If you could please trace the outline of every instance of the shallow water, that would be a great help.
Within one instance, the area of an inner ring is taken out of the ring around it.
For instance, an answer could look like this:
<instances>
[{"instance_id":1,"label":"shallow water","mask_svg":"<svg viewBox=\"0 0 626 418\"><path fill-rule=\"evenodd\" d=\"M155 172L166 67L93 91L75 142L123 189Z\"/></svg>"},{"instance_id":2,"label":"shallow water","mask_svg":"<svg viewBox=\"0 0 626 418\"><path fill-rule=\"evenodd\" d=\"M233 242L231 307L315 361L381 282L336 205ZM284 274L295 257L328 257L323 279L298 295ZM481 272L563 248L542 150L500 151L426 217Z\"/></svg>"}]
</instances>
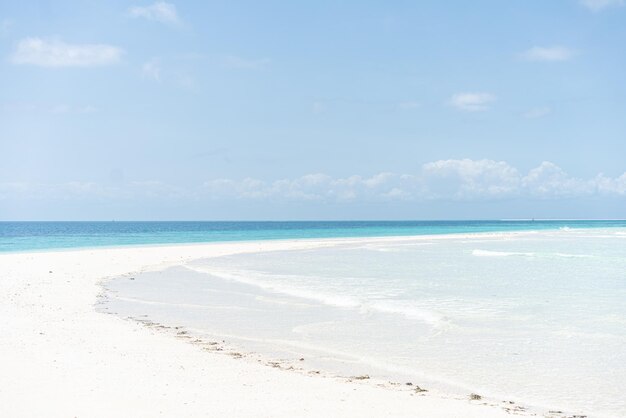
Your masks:
<instances>
[{"instance_id":1,"label":"shallow water","mask_svg":"<svg viewBox=\"0 0 626 418\"><path fill-rule=\"evenodd\" d=\"M156 322L187 327L199 332L222 337L250 350L287 358L305 356L309 365L344 374L369 373L378 377L416 382L421 386L462 394L476 392L482 395L593 416L626 416L626 273L626 228L598 229L547 231L520 234L426 237L380 241L338 242L315 249L243 254L199 260L181 266L135 276L135 280L119 279L108 284L112 294L108 307L123 316L146 314Z\"/></svg>"},{"instance_id":2,"label":"shallow water","mask_svg":"<svg viewBox=\"0 0 626 418\"><path fill-rule=\"evenodd\" d=\"M547 220L543 221L517 220L510 221L490 220L467 220L463 221L275 221L269 222L241 221L191 221L143 222L139 221L109 222L0 222L0 251L23 251L110 246L160 244L285 239L396 236L504 231L537 230L565 228L585 228L626 227L626 220Z\"/></svg>"}]
</instances>

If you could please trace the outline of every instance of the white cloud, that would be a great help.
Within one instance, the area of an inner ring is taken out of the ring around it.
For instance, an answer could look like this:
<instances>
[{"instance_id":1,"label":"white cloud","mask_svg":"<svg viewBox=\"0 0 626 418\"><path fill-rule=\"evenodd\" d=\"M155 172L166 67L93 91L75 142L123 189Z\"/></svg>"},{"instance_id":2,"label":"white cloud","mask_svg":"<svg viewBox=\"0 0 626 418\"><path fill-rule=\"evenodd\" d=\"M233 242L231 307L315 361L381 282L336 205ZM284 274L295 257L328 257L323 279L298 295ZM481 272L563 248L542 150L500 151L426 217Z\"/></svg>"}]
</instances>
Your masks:
<instances>
[{"instance_id":1,"label":"white cloud","mask_svg":"<svg viewBox=\"0 0 626 418\"><path fill-rule=\"evenodd\" d=\"M114 46L103 44L71 44L58 40L50 40L33 37L23 39L19 41L11 57L11 61L16 64L27 64L53 68L64 67L88 67L108 65L113 64L119 61L123 53L122 49Z\"/></svg>"},{"instance_id":2,"label":"white cloud","mask_svg":"<svg viewBox=\"0 0 626 418\"><path fill-rule=\"evenodd\" d=\"M356 201L429 200L479 200L518 197L546 199L600 195L626 196L626 173L616 179L601 175L585 180L569 176L565 171L553 163L545 162L525 174L504 161L462 159L458 160L441 160L424 164L418 174L380 173L370 177L363 177L358 175L336 178L323 174L314 174L292 179L283 179L271 182L248 178L243 180L219 179L205 182L203 189L211 199L255 199L346 202Z\"/></svg>"},{"instance_id":3,"label":"white cloud","mask_svg":"<svg viewBox=\"0 0 626 418\"><path fill-rule=\"evenodd\" d=\"M161 80L161 72L160 63L159 59L155 58L145 62L142 66L142 73L145 78L148 78L158 82L162 81Z\"/></svg>"},{"instance_id":4,"label":"white cloud","mask_svg":"<svg viewBox=\"0 0 626 418\"><path fill-rule=\"evenodd\" d=\"M235 179L226 178L209 180L196 187L182 188L155 181L105 183L75 182L56 184L0 183L0 199L41 199L48 198L65 199L69 198L128 199L189 199L195 201L210 200L258 200L270 202L337 202L335 203L451 200L474 201L515 198L532 199L554 199L601 196L626 198L626 173L616 177L608 177L603 174L587 179L572 177L554 163L546 161L525 173L503 161L460 159L426 162L416 174L401 174L385 172L370 176L353 175L345 177L335 177L320 173L271 181L253 178Z\"/></svg>"},{"instance_id":5,"label":"white cloud","mask_svg":"<svg viewBox=\"0 0 626 418\"><path fill-rule=\"evenodd\" d=\"M621 195L626 195L626 172L620 176L616 178L612 178L604 176L603 174L599 174L594 180L597 185L598 191L602 194L606 194L610 195L614 194Z\"/></svg>"},{"instance_id":6,"label":"white cloud","mask_svg":"<svg viewBox=\"0 0 626 418\"><path fill-rule=\"evenodd\" d=\"M244 58L236 56L227 56L223 59L222 63L224 67L234 69L254 70L258 70L265 69L271 62L271 60L267 58L252 59Z\"/></svg>"},{"instance_id":7,"label":"white cloud","mask_svg":"<svg viewBox=\"0 0 626 418\"><path fill-rule=\"evenodd\" d=\"M542 118L548 115L552 112L552 108L545 106L541 107L537 107L529 110L523 114L524 117L528 119L535 119Z\"/></svg>"},{"instance_id":8,"label":"white cloud","mask_svg":"<svg viewBox=\"0 0 626 418\"><path fill-rule=\"evenodd\" d=\"M535 46L520 54L521 58L528 61L538 61L551 62L566 61L572 58L576 55L576 51L562 46L557 46L545 47Z\"/></svg>"},{"instance_id":9,"label":"white cloud","mask_svg":"<svg viewBox=\"0 0 626 418\"><path fill-rule=\"evenodd\" d=\"M583 180L571 177L562 169L556 165L550 162L544 161L537 167L531 170L522 180L522 185L532 196L545 197L577 196L593 194L597 187L597 185L594 180Z\"/></svg>"},{"instance_id":10,"label":"white cloud","mask_svg":"<svg viewBox=\"0 0 626 418\"><path fill-rule=\"evenodd\" d=\"M624 0L579 0L582 5L595 12L597 12L610 7L617 6L623 6L625 2Z\"/></svg>"},{"instance_id":11,"label":"white cloud","mask_svg":"<svg viewBox=\"0 0 626 418\"><path fill-rule=\"evenodd\" d=\"M475 112L476 111L484 111L488 109L490 104L494 102L496 98L493 94L482 92L465 92L453 95L449 101L450 104L460 110Z\"/></svg>"},{"instance_id":12,"label":"white cloud","mask_svg":"<svg viewBox=\"0 0 626 418\"><path fill-rule=\"evenodd\" d=\"M387 200L408 200L411 198L411 194L399 188L398 188L393 187L395 188L393 188L387 192L382 194L381 196Z\"/></svg>"},{"instance_id":13,"label":"white cloud","mask_svg":"<svg viewBox=\"0 0 626 418\"><path fill-rule=\"evenodd\" d=\"M464 159L462 160L442 160L425 164L422 168L422 178L429 195L433 197L443 197L466 198L476 196L487 196L500 197L514 193L519 189L520 175L517 169L504 162L498 162L491 160L476 160Z\"/></svg>"},{"instance_id":14,"label":"white cloud","mask_svg":"<svg viewBox=\"0 0 626 418\"><path fill-rule=\"evenodd\" d=\"M224 179L206 182L204 186L213 198L221 198L220 190L232 198L247 199L277 199L300 200L341 201L435 200L442 199L467 200L495 199L515 197L554 199L565 197L579 197L597 195L626 196L626 173L614 179L600 174L594 178L586 180L569 176L564 170L550 162L544 162L525 174L503 161L465 159L461 160L442 160L424 164L419 174L408 174L382 173L369 177L355 175L343 178L335 178L322 174L311 175L293 179L284 179L269 183L254 179L246 179L242 181Z\"/></svg>"},{"instance_id":15,"label":"white cloud","mask_svg":"<svg viewBox=\"0 0 626 418\"><path fill-rule=\"evenodd\" d=\"M394 174L389 172L384 172L373 176L370 178L363 180L364 185L367 187L371 188L375 188L386 183L394 177Z\"/></svg>"},{"instance_id":16,"label":"white cloud","mask_svg":"<svg viewBox=\"0 0 626 418\"><path fill-rule=\"evenodd\" d=\"M144 18L150 20L168 24L180 24L181 21L177 13L176 7L173 4L162 1L158 1L150 5L142 7L138 6L132 7L128 10L128 16L135 18Z\"/></svg>"},{"instance_id":17,"label":"white cloud","mask_svg":"<svg viewBox=\"0 0 626 418\"><path fill-rule=\"evenodd\" d=\"M202 189L211 197L217 199L224 197L244 199L279 199L313 201L353 201L358 199L375 200L389 200L405 198L400 187L412 183L412 179L406 178L390 173L381 173L371 177L364 178L358 175L341 178L334 178L325 174L318 173L307 175L293 179L282 179L271 182L248 178L240 181L229 179L218 179L205 182Z\"/></svg>"}]
</instances>

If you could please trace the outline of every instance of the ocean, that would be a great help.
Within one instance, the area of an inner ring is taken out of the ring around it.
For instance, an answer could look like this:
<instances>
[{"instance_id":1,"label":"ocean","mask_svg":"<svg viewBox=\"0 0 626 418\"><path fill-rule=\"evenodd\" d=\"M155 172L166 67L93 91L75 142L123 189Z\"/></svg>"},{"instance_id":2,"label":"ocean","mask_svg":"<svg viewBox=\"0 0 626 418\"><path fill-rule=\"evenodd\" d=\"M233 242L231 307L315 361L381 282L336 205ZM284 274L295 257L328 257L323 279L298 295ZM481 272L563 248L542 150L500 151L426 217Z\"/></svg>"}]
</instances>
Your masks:
<instances>
[{"instance_id":1,"label":"ocean","mask_svg":"<svg viewBox=\"0 0 626 418\"><path fill-rule=\"evenodd\" d=\"M392 222L0 222L0 251L33 251L110 246L287 239L344 238L289 250L265 251L199 259L184 264L140 272L110 280L105 284L107 299L97 308L124 318L139 317L165 325L183 327L192 335L225 341L243 352L257 352L265 358L293 361L309 369L344 376L368 375L377 379L418 385L427 389L462 397L475 392L495 402L513 401L523 405L602 417L626 416L626 260L626 221L418 221Z\"/></svg>"},{"instance_id":2,"label":"ocean","mask_svg":"<svg viewBox=\"0 0 626 418\"><path fill-rule=\"evenodd\" d=\"M245 352L261 353L268 359L306 359L306 366L342 376L366 375L399 383L411 382L429 390L464 397L473 392L497 401L513 401L525 405L583 415L615 417L626 415L626 260L626 227L618 223L599 226L595 223L539 223L545 228L530 228L533 223L523 223L516 233L446 234L378 239L335 240L299 249L248 253L201 259L181 265L135 274L132 281L125 276L107 283L109 298L103 309L125 317L141 317L164 325L184 327L193 335L226 341ZM471 231L496 225L475 223ZM459 231L446 222L437 228ZM511 232L516 223L504 223Z\"/></svg>"},{"instance_id":3,"label":"ocean","mask_svg":"<svg viewBox=\"0 0 626 418\"><path fill-rule=\"evenodd\" d=\"M399 236L460 233L557 229L562 228L587 228L626 227L626 221L588 220L525 221L476 220L474 221L334 221L225 222L181 221L155 222L0 222L0 252L9 251L26 251L128 245L148 245L251 240L325 238L356 237Z\"/></svg>"}]
</instances>

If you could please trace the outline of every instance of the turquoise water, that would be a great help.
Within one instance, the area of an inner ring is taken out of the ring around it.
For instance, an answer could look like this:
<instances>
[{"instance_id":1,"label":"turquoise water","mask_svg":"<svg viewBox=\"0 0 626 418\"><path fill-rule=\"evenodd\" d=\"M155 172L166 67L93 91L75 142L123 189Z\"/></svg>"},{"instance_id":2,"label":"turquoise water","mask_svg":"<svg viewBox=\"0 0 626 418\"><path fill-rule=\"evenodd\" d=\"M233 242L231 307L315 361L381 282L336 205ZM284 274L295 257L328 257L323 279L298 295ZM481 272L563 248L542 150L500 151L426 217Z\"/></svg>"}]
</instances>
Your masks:
<instances>
[{"instance_id":1,"label":"turquoise water","mask_svg":"<svg viewBox=\"0 0 626 418\"><path fill-rule=\"evenodd\" d=\"M41 250L107 246L159 244L213 242L249 240L322 238L355 237L400 236L457 233L532 230L541 230L565 228L593 228L626 227L626 221L489 221L344 221L326 222L320 221L298 222L113 222L0 222L0 252Z\"/></svg>"}]
</instances>

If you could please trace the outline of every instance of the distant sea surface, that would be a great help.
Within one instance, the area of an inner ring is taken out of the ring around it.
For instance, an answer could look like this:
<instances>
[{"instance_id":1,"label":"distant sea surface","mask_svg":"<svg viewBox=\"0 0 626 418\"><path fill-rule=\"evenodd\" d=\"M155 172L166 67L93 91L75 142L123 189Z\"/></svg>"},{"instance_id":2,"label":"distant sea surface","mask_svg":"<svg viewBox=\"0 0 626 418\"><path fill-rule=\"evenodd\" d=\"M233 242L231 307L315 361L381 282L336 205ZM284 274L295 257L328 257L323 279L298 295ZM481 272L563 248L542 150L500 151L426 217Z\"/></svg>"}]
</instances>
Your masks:
<instances>
[{"instance_id":1,"label":"distant sea surface","mask_svg":"<svg viewBox=\"0 0 626 418\"><path fill-rule=\"evenodd\" d=\"M473 221L310 221L268 222L226 222L192 221L138 222L0 222L0 252L17 251L29 251L110 246L191 243L255 240L392 236L404 236L438 234L543 230L566 228L595 228L626 227L626 220L523 220L517 221L477 220Z\"/></svg>"}]
</instances>

